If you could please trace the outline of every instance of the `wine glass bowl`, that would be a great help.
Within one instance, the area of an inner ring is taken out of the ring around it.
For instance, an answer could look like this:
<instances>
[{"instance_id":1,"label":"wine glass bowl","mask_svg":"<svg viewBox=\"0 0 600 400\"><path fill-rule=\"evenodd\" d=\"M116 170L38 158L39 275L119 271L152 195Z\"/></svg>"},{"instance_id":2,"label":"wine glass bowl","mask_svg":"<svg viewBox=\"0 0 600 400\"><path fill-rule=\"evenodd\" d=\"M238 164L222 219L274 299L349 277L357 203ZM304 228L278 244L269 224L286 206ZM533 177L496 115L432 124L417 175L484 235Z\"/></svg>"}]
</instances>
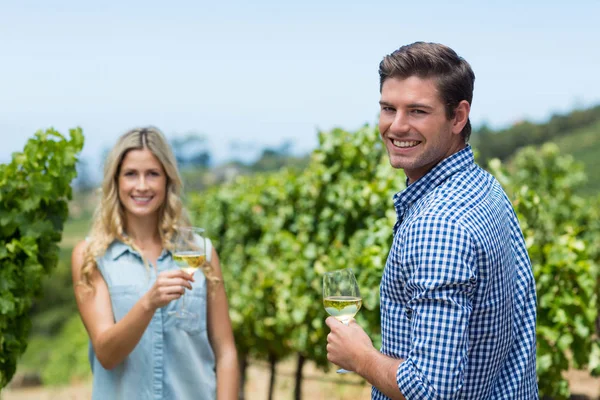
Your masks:
<instances>
[{"instance_id":1,"label":"wine glass bowl","mask_svg":"<svg viewBox=\"0 0 600 400\"><path fill-rule=\"evenodd\" d=\"M177 229L173 236L172 242L173 244L172 254L173 260L178 267L191 275L205 264L206 260L206 254L205 231L203 228L191 227L182 227ZM171 313L180 318L198 318L198 314L185 309L185 291L181 298L181 305L178 311Z\"/></svg>"},{"instance_id":2,"label":"wine glass bowl","mask_svg":"<svg viewBox=\"0 0 600 400\"><path fill-rule=\"evenodd\" d=\"M323 277L323 302L325 310L327 313L346 325L348 325L350 321L360 309L362 305L362 300L356 279L351 268L344 269L326 272ZM344 373L351 372L344 369L338 369L337 373Z\"/></svg>"}]
</instances>

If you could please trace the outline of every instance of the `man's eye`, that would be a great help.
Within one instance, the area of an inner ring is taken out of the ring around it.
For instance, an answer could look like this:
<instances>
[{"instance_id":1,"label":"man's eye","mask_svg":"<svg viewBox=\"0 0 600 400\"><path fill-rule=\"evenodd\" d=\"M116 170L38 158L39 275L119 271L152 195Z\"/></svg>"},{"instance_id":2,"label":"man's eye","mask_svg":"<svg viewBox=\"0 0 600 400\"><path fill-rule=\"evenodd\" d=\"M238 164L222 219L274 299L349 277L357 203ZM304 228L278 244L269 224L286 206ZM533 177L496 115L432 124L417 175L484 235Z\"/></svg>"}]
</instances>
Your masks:
<instances>
[{"instance_id":1,"label":"man's eye","mask_svg":"<svg viewBox=\"0 0 600 400\"><path fill-rule=\"evenodd\" d=\"M427 114L427 112L423 110L418 109L414 109L413 111L412 109L412 113L417 114Z\"/></svg>"},{"instance_id":2,"label":"man's eye","mask_svg":"<svg viewBox=\"0 0 600 400\"><path fill-rule=\"evenodd\" d=\"M385 106L387 107L382 107L382 111L387 112L392 112L396 111L391 107L389 107Z\"/></svg>"}]
</instances>

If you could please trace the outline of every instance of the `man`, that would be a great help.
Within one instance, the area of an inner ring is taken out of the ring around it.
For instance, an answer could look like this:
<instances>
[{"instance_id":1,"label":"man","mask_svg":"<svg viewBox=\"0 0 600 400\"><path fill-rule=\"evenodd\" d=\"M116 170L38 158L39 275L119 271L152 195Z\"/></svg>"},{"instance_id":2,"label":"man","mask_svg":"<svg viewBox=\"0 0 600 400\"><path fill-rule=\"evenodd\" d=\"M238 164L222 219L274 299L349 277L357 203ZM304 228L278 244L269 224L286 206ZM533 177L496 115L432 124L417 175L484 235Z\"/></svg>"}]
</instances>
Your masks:
<instances>
[{"instance_id":1,"label":"man","mask_svg":"<svg viewBox=\"0 0 600 400\"><path fill-rule=\"evenodd\" d=\"M394 231L394 238L380 285L382 350L376 351L367 335L355 321L347 327L330 316L326 322L332 331L328 336L328 359L341 367L358 373L373 385L372 399L538 399L535 350L536 298L534 278L521 231L510 202L496 179L475 164L471 147L467 143L471 128L469 118L475 76L469 64L448 47L438 44L417 42L403 47L383 59L379 67L381 100L379 129L393 167L403 169L407 177L407 188L393 197L398 219Z\"/></svg>"}]
</instances>

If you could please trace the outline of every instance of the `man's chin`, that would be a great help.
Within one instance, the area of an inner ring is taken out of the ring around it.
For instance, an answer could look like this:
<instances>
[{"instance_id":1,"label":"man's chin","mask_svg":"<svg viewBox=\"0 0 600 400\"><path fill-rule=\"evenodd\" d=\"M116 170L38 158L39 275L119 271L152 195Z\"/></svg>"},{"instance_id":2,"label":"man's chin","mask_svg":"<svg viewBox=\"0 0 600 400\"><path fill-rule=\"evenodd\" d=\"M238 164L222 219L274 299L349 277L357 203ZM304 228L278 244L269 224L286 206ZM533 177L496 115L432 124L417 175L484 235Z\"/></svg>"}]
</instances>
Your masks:
<instances>
[{"instance_id":1,"label":"man's chin","mask_svg":"<svg viewBox=\"0 0 600 400\"><path fill-rule=\"evenodd\" d=\"M398 169L404 169L409 165L406 161L406 160L395 158L397 157L390 157L390 164L393 168Z\"/></svg>"}]
</instances>

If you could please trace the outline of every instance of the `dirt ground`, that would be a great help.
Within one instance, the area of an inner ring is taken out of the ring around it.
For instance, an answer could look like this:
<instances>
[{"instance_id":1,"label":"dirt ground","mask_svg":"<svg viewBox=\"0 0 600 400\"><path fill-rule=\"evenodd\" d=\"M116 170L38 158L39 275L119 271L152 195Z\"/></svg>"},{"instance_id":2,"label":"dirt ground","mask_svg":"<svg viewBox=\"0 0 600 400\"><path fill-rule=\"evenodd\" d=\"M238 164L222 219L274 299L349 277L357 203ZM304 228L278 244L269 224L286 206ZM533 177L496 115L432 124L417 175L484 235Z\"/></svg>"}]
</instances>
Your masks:
<instances>
[{"instance_id":1,"label":"dirt ground","mask_svg":"<svg viewBox=\"0 0 600 400\"><path fill-rule=\"evenodd\" d=\"M333 369L326 374L316 369L309 362L303 370L304 379L302 389L303 398L313 400L355 400L370 399L370 386L359 377L351 374L341 375L336 374ZM83 382L63 387L41 387L22 389L5 389L0 396L0 400L82 400L91 398L91 382ZM249 367L246 386L246 400L267 400L269 379L269 371L267 363L255 362ZM600 400L600 378L592 378L584 371L571 371L566 375L571 383L571 393L585 396L577 399ZM274 400L292 400L294 388L294 361L292 360L278 364Z\"/></svg>"},{"instance_id":2,"label":"dirt ground","mask_svg":"<svg viewBox=\"0 0 600 400\"><path fill-rule=\"evenodd\" d=\"M315 368L311 363L307 363L303 370L303 377L302 394L304 399L317 400L325 399L330 400L343 400L370 399L371 387L358 376L350 374L338 375L333 368L326 374ZM0 396L0 400L82 400L91 398L91 382L81 382L62 387L40 387L17 389L4 389ZM246 400L267 400L268 396L269 374L269 365L265 362L256 361L251 364L247 372L246 393ZM274 400L292 400L294 389L295 360L290 360L277 364Z\"/></svg>"}]
</instances>

